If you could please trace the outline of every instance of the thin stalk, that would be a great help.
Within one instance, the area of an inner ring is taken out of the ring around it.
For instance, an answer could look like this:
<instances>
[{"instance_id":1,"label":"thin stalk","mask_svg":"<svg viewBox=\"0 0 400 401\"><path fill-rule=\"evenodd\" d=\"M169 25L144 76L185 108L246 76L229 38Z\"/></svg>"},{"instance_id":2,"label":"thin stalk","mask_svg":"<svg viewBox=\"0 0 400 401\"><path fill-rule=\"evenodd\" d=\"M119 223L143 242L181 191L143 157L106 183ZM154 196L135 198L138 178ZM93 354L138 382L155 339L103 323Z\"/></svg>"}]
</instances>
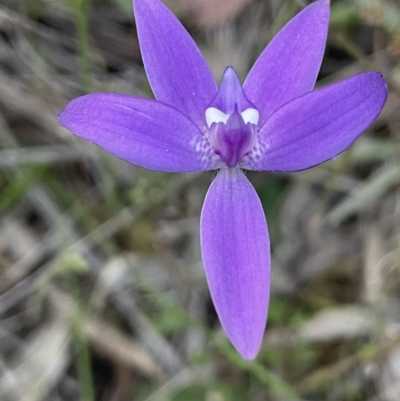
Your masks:
<instances>
[{"instance_id":1,"label":"thin stalk","mask_svg":"<svg viewBox=\"0 0 400 401\"><path fill-rule=\"evenodd\" d=\"M90 92L91 86L91 69L89 55L90 48L89 43L89 18L90 0L76 0L76 6L75 10L76 16L77 32L79 59L79 71L82 88L87 92Z\"/></svg>"},{"instance_id":2,"label":"thin stalk","mask_svg":"<svg viewBox=\"0 0 400 401\"><path fill-rule=\"evenodd\" d=\"M73 274L74 273L69 273L69 284L71 293L76 302L77 307L75 314L72 318L71 323L72 342L76 353L76 362L81 398L82 401L95 401L95 398L93 382L92 367L88 343L86 336L83 329L85 320L85 314L82 308L78 291L78 285Z\"/></svg>"}]
</instances>

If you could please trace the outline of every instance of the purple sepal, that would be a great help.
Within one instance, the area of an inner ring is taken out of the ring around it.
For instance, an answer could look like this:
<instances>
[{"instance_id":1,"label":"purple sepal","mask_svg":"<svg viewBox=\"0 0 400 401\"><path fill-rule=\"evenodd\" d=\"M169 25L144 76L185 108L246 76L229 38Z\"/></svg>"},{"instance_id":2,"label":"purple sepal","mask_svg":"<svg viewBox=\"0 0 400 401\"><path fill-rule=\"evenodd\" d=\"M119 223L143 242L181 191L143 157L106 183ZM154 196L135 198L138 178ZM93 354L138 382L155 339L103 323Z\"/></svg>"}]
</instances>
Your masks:
<instances>
[{"instance_id":1,"label":"purple sepal","mask_svg":"<svg viewBox=\"0 0 400 401\"><path fill-rule=\"evenodd\" d=\"M256 107L260 113L260 125L264 122L271 114L287 102L312 90L315 84L322 60L326 42L329 20L329 0L320 0L313 3L298 14L285 25L272 40L261 54L249 73L243 85L246 96Z\"/></svg>"},{"instance_id":2,"label":"purple sepal","mask_svg":"<svg viewBox=\"0 0 400 401\"><path fill-rule=\"evenodd\" d=\"M260 348L265 328L269 298L270 278L270 246L265 216L259 199L253 187L240 169L222 169L212 183L206 196L201 217L201 248L206 275L212 298L222 325L229 339L243 357L250 360L256 356Z\"/></svg>"},{"instance_id":3,"label":"purple sepal","mask_svg":"<svg viewBox=\"0 0 400 401\"><path fill-rule=\"evenodd\" d=\"M210 144L196 125L184 115L175 109L160 102L124 95L105 93L100 93L82 96L71 101L59 115L59 122L75 134L96 144L118 157L136 165L153 170L168 172L191 172L215 169L218 165L215 161L215 156Z\"/></svg>"},{"instance_id":4,"label":"purple sepal","mask_svg":"<svg viewBox=\"0 0 400 401\"><path fill-rule=\"evenodd\" d=\"M246 169L272 171L295 171L309 168L335 157L349 147L366 128L377 118L385 103L387 96L387 86L381 74L377 72L369 72L354 76L338 83L306 94L293 100L282 107L268 119L260 129L255 146L249 155L244 158L241 166Z\"/></svg>"},{"instance_id":5,"label":"purple sepal","mask_svg":"<svg viewBox=\"0 0 400 401\"><path fill-rule=\"evenodd\" d=\"M204 113L210 102L217 92L217 86L214 78L205 60L197 46L186 30L174 15L160 0L139 0L134 2L135 19L142 56L148 79L156 99L176 108L186 115L196 123L198 127L204 131L206 129Z\"/></svg>"}]
</instances>

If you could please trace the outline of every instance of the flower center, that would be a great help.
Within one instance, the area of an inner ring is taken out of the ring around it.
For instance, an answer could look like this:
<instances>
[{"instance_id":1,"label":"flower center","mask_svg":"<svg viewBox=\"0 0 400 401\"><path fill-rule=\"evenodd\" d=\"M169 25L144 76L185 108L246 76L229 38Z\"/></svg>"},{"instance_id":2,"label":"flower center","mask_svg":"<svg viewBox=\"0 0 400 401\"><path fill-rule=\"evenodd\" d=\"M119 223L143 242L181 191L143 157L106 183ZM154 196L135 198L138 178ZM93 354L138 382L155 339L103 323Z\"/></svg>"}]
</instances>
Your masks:
<instances>
[{"instance_id":1,"label":"flower center","mask_svg":"<svg viewBox=\"0 0 400 401\"><path fill-rule=\"evenodd\" d=\"M219 91L205 112L205 117L209 131L211 144L215 152L220 158L223 163L229 168L236 167L243 157L249 153L255 142L259 117L259 113L254 106L247 98L244 92L237 74L233 67L227 67L221 81Z\"/></svg>"},{"instance_id":2,"label":"flower center","mask_svg":"<svg viewBox=\"0 0 400 401\"><path fill-rule=\"evenodd\" d=\"M234 112L229 115L213 107L206 109L206 119L210 134L210 142L215 152L226 166L230 168L236 166L244 156L250 152L254 144L255 140L259 115L258 111L253 108L249 108L239 113L236 105Z\"/></svg>"}]
</instances>

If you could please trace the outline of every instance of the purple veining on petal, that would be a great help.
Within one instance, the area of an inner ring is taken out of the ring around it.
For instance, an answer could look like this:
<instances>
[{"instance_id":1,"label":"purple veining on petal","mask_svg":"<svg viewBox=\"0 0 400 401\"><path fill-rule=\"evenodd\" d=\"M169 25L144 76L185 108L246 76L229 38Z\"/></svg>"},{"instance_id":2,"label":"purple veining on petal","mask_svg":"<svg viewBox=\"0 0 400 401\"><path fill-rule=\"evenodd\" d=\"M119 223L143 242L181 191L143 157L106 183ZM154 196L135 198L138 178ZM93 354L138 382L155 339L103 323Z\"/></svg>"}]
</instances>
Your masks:
<instances>
[{"instance_id":1,"label":"purple veining on petal","mask_svg":"<svg viewBox=\"0 0 400 401\"><path fill-rule=\"evenodd\" d=\"M222 169L212 183L206 196L201 216L201 247L206 275L212 298L222 325L229 339L245 359L254 359L260 348L265 328L269 297L270 277L270 250L269 239L265 217L261 203L253 187L240 169Z\"/></svg>"},{"instance_id":2,"label":"purple veining on petal","mask_svg":"<svg viewBox=\"0 0 400 401\"><path fill-rule=\"evenodd\" d=\"M385 103L387 96L387 86L381 74L376 72L369 72L354 76L333 85L308 93L289 102L282 107L271 116L260 129L257 137L256 144L249 155L242 160L241 167L253 170L276 171L296 171L312 167L336 156L350 146L357 138L379 115Z\"/></svg>"},{"instance_id":3,"label":"purple veining on petal","mask_svg":"<svg viewBox=\"0 0 400 401\"><path fill-rule=\"evenodd\" d=\"M248 99L254 103L260 113L260 125L275 111L287 102L312 90L316 81L324 53L329 22L329 0L320 0L311 4L287 23L272 40L258 58L245 80L243 87Z\"/></svg>"},{"instance_id":4,"label":"purple veining on petal","mask_svg":"<svg viewBox=\"0 0 400 401\"><path fill-rule=\"evenodd\" d=\"M134 0L135 18L142 57L149 82L157 100L175 107L186 115L203 131L205 130L204 110L218 90L215 80L207 63L193 39L172 12L160 0Z\"/></svg>"},{"instance_id":5,"label":"purple veining on petal","mask_svg":"<svg viewBox=\"0 0 400 401\"><path fill-rule=\"evenodd\" d=\"M82 96L69 103L59 116L60 123L76 134L102 147L114 155L139 166L154 170L169 172L190 172L214 169L219 167L219 163L215 160L214 153L209 142L194 123L183 114L174 108L157 101L130 96L107 93L99 93Z\"/></svg>"}]
</instances>

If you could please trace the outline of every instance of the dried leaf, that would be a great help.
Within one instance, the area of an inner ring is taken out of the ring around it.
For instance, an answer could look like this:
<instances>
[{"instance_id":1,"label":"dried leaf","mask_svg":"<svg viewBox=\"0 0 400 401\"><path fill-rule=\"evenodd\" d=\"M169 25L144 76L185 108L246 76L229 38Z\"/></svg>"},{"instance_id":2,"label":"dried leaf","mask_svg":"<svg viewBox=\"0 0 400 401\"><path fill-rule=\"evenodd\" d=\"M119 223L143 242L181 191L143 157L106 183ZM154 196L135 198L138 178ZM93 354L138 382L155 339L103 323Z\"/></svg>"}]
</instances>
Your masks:
<instances>
[{"instance_id":1,"label":"dried leaf","mask_svg":"<svg viewBox=\"0 0 400 401\"><path fill-rule=\"evenodd\" d=\"M348 307L327 309L320 312L312 319L305 324L300 331L300 338L308 342L327 342L362 337L366 335L370 332L371 324L371 315L368 309L357 306L346 306Z\"/></svg>"}]
</instances>

